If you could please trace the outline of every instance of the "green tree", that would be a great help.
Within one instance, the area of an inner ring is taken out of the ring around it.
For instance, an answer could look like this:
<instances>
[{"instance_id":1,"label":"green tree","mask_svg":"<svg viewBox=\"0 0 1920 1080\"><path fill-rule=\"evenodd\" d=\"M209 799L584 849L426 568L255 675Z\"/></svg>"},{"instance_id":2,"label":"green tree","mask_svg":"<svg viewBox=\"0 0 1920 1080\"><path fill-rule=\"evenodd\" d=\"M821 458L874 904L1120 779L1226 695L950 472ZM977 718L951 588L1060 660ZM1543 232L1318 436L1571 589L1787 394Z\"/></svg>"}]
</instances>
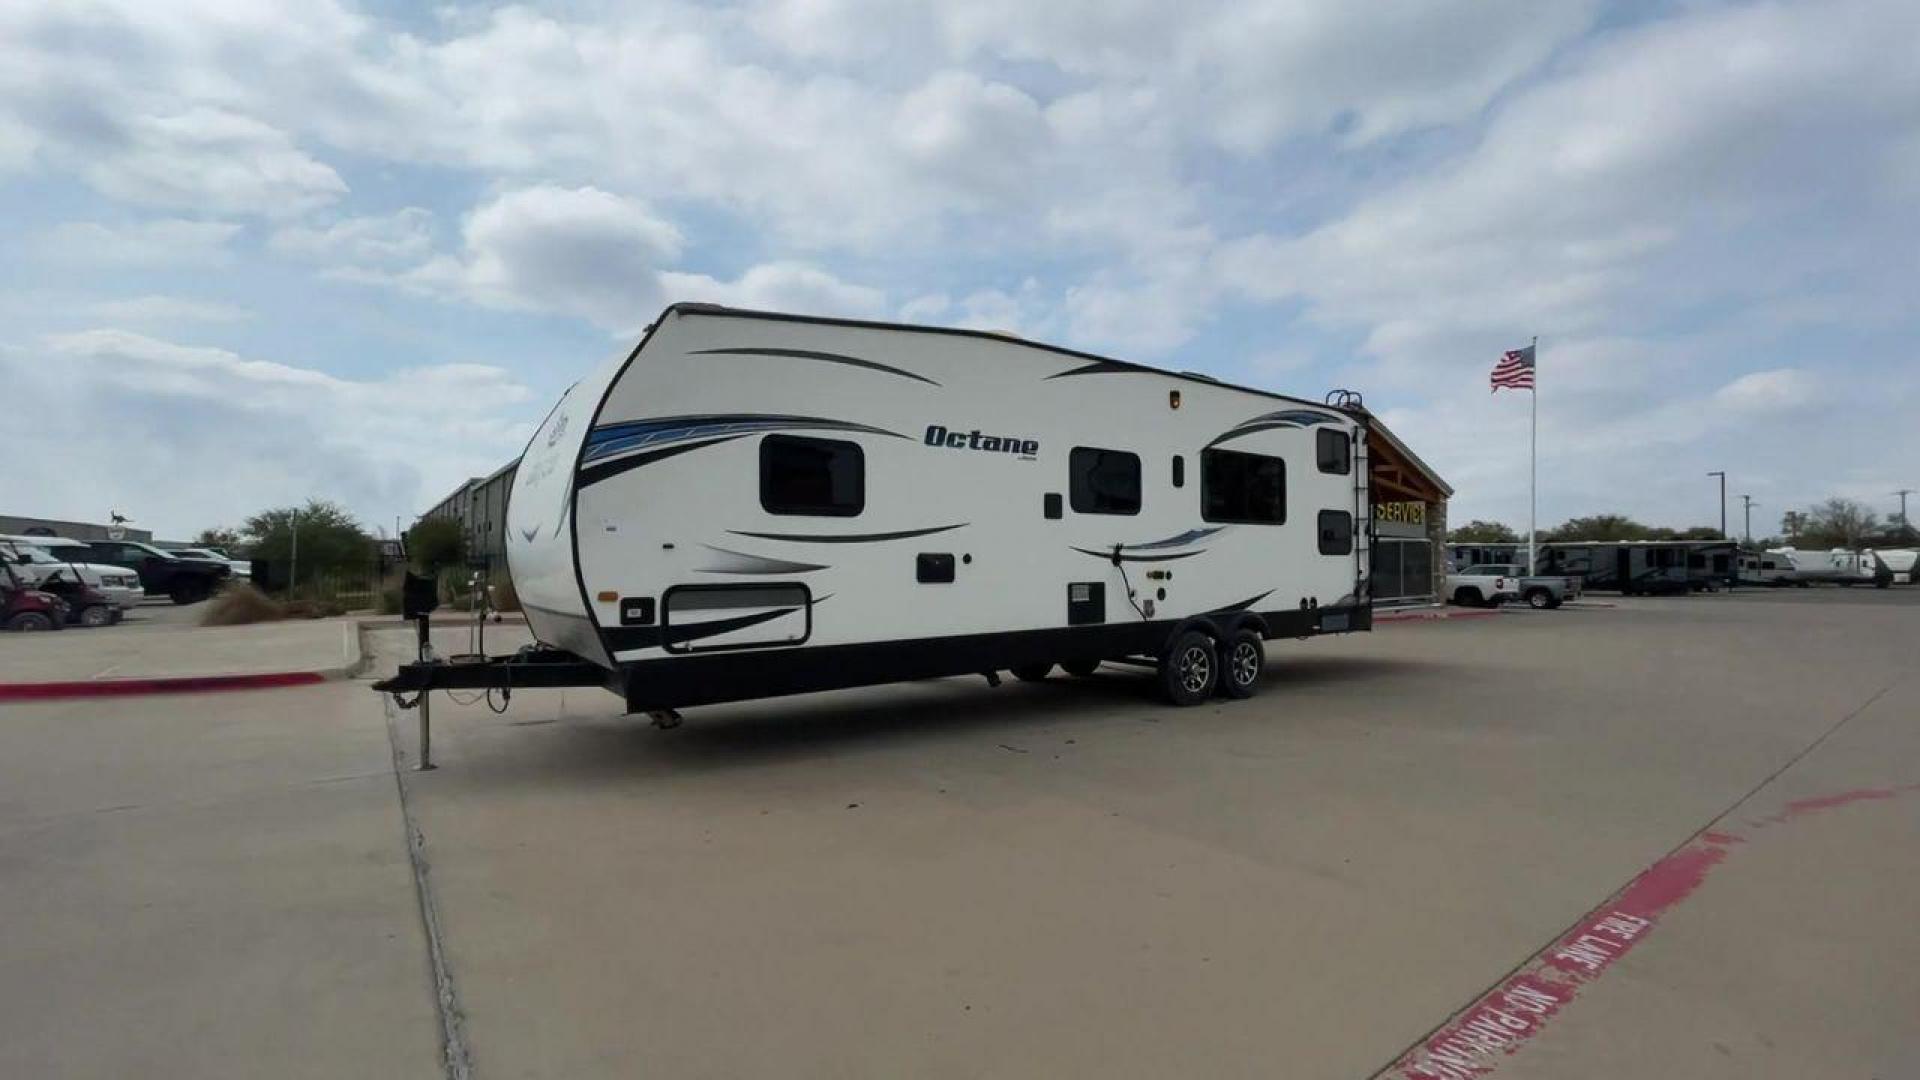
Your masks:
<instances>
[{"instance_id":1,"label":"green tree","mask_svg":"<svg viewBox=\"0 0 1920 1080\"><path fill-rule=\"evenodd\" d=\"M201 529L194 537L193 542L195 546L221 548L230 552L242 544L241 534L234 529L223 527Z\"/></svg>"},{"instance_id":2,"label":"green tree","mask_svg":"<svg viewBox=\"0 0 1920 1080\"><path fill-rule=\"evenodd\" d=\"M252 553L254 557L287 567L303 581L318 573L362 570L370 564L374 553L372 538L345 509L329 501L312 499L303 507L285 507L266 510L247 518L242 530L253 538ZM297 538L297 561L294 556Z\"/></svg>"},{"instance_id":3,"label":"green tree","mask_svg":"<svg viewBox=\"0 0 1920 1080\"><path fill-rule=\"evenodd\" d=\"M1570 519L1559 526L1542 532L1539 539L1543 541L1625 541L1649 539L1653 530L1629 517L1617 514L1602 514Z\"/></svg>"},{"instance_id":4,"label":"green tree","mask_svg":"<svg viewBox=\"0 0 1920 1080\"><path fill-rule=\"evenodd\" d=\"M1803 515L1800 546L1811 548L1856 548L1879 532L1880 525L1877 513L1855 500L1834 496L1809 509Z\"/></svg>"},{"instance_id":5,"label":"green tree","mask_svg":"<svg viewBox=\"0 0 1920 1080\"><path fill-rule=\"evenodd\" d=\"M1515 530L1503 523L1483 520L1474 520L1448 531L1448 541L1454 543L1492 544L1517 543L1521 540Z\"/></svg>"},{"instance_id":6,"label":"green tree","mask_svg":"<svg viewBox=\"0 0 1920 1080\"><path fill-rule=\"evenodd\" d=\"M424 573L433 573L444 568L463 566L466 559L466 534L460 523L452 518L421 519L404 534L409 561Z\"/></svg>"},{"instance_id":7,"label":"green tree","mask_svg":"<svg viewBox=\"0 0 1920 1080\"><path fill-rule=\"evenodd\" d=\"M1683 540L1719 540L1723 538L1718 528L1709 526L1697 526L1687 528L1678 532L1677 538Z\"/></svg>"}]
</instances>

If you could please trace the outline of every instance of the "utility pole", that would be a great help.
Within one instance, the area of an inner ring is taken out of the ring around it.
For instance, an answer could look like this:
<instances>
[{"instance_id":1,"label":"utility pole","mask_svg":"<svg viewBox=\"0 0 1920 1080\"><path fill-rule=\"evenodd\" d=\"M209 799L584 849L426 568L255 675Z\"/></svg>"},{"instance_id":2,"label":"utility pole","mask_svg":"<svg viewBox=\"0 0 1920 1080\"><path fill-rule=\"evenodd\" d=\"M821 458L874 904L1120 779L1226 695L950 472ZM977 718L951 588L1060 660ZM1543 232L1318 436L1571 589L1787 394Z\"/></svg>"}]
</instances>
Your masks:
<instances>
[{"instance_id":1,"label":"utility pole","mask_svg":"<svg viewBox=\"0 0 1920 1080\"><path fill-rule=\"evenodd\" d=\"M1727 539L1726 520L1726 471L1710 471L1706 475L1719 478L1720 490L1720 523L1719 532L1722 539Z\"/></svg>"},{"instance_id":2,"label":"utility pole","mask_svg":"<svg viewBox=\"0 0 1920 1080\"><path fill-rule=\"evenodd\" d=\"M1902 532L1910 534L1912 530L1907 514L1907 496L1914 493L1914 489L1900 489L1893 493L1900 498L1900 510L1899 515Z\"/></svg>"},{"instance_id":3,"label":"utility pole","mask_svg":"<svg viewBox=\"0 0 1920 1080\"><path fill-rule=\"evenodd\" d=\"M1743 515L1744 519L1743 528L1744 541L1745 545L1750 547L1752 543L1751 536L1751 509L1755 504L1750 494L1742 494L1738 496L1743 500Z\"/></svg>"}]
</instances>

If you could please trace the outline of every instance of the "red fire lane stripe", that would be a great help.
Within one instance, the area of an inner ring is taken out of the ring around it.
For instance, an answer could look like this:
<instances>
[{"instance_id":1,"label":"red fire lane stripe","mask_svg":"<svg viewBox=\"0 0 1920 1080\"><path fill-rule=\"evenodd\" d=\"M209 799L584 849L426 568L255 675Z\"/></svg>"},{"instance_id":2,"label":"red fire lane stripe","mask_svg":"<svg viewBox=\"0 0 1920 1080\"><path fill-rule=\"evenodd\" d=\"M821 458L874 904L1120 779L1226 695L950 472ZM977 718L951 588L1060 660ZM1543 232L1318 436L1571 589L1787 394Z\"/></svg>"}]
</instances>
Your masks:
<instances>
[{"instance_id":1,"label":"red fire lane stripe","mask_svg":"<svg viewBox=\"0 0 1920 1080\"><path fill-rule=\"evenodd\" d=\"M1744 836L1724 831L1707 831L1646 869L1611 899L1380 1074L1392 1080L1466 1080L1490 1073L1498 1062L1530 1040L1583 989L1650 935L1662 916L1694 893ZM1747 823L1755 831L1789 822L1807 814L1920 791L1920 783L1896 787L1865 789L1790 802L1780 814Z\"/></svg>"},{"instance_id":2,"label":"red fire lane stripe","mask_svg":"<svg viewBox=\"0 0 1920 1080\"><path fill-rule=\"evenodd\" d=\"M1485 1075L1499 1058L1516 1050L1573 1000L1580 990L1643 940L1661 916L1694 892L1738 839L1727 834L1707 833L1649 867L1612 899L1385 1071L1396 1080L1464 1080Z\"/></svg>"},{"instance_id":3,"label":"red fire lane stripe","mask_svg":"<svg viewBox=\"0 0 1920 1080\"><path fill-rule=\"evenodd\" d=\"M238 675L192 676L110 679L86 681L24 683L0 683L0 702L42 701L170 693L193 693L248 690L310 685L325 681L324 674L308 671Z\"/></svg>"}]
</instances>

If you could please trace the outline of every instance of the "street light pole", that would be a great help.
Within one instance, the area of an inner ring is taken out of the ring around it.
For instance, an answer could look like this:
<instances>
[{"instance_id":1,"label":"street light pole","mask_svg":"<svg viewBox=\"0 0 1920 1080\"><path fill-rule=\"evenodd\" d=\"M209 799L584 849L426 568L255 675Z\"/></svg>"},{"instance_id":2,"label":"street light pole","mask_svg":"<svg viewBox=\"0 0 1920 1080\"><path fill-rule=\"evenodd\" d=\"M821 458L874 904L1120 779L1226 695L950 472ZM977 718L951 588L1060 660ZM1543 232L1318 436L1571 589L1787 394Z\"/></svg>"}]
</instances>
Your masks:
<instances>
[{"instance_id":1,"label":"street light pole","mask_svg":"<svg viewBox=\"0 0 1920 1080\"><path fill-rule=\"evenodd\" d=\"M1722 539L1727 539L1726 522L1726 471L1710 471L1707 475L1719 478L1720 486L1720 526L1719 531Z\"/></svg>"}]
</instances>

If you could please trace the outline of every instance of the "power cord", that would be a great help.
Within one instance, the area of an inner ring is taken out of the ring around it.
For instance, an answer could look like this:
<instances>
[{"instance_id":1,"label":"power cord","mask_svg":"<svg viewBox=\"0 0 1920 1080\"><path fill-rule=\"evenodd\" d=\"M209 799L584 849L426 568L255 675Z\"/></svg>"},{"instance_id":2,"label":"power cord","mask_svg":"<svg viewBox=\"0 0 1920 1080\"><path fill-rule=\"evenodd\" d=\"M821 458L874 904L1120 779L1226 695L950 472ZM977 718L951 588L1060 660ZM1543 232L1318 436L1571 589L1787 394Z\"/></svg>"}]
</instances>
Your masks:
<instances>
[{"instance_id":1,"label":"power cord","mask_svg":"<svg viewBox=\"0 0 1920 1080\"><path fill-rule=\"evenodd\" d=\"M1123 545L1116 543L1111 554L1111 559L1115 567L1119 570L1122 577L1127 599L1129 603L1143 621L1147 621L1149 617L1135 600L1135 592L1132 587L1121 554Z\"/></svg>"}]
</instances>

